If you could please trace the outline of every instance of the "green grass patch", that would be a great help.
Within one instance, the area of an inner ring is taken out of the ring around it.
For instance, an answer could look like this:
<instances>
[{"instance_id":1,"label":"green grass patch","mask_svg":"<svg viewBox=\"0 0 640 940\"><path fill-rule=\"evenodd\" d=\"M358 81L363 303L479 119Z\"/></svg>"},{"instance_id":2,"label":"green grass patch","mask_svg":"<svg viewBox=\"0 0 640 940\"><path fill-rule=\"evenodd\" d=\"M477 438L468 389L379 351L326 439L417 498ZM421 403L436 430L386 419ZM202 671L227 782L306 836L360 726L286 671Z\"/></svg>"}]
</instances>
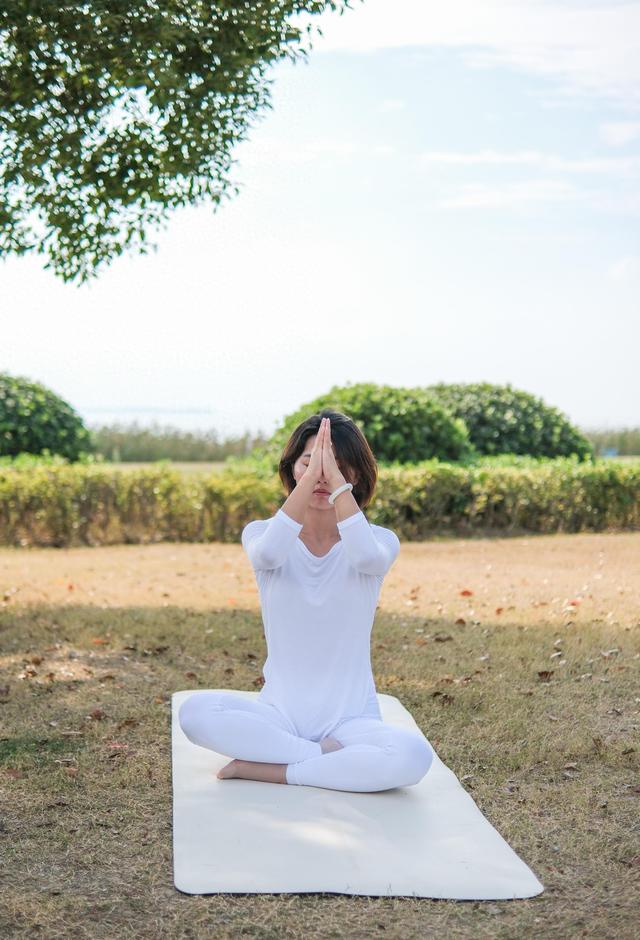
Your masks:
<instances>
[{"instance_id":1,"label":"green grass patch","mask_svg":"<svg viewBox=\"0 0 640 940\"><path fill-rule=\"evenodd\" d=\"M216 895L188 898L172 887L170 694L179 689L216 688L260 689L265 649L260 615L257 611L43 606L0 611L3 678L0 684L3 871L3 936L260 937L336 936L449 937L630 937L640 898L638 831L640 796L638 752L640 629L599 623L524 626L515 622L475 624L379 612L372 633L372 662L378 690L398 697L495 827L541 878L547 890L536 898L507 902L464 902L329 895Z\"/></svg>"}]
</instances>

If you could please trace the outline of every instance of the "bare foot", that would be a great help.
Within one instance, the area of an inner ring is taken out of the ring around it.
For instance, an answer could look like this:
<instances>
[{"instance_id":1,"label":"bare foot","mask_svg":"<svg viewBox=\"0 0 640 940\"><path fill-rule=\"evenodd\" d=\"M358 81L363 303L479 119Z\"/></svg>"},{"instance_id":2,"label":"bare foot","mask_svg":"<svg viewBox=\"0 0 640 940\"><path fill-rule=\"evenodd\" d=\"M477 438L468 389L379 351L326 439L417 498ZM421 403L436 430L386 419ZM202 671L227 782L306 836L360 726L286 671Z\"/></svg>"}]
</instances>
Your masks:
<instances>
[{"instance_id":1,"label":"bare foot","mask_svg":"<svg viewBox=\"0 0 640 940\"><path fill-rule=\"evenodd\" d=\"M321 740L320 744L323 753L326 753L338 750L344 747L343 745L333 737L328 736Z\"/></svg>"},{"instance_id":2,"label":"bare foot","mask_svg":"<svg viewBox=\"0 0 640 940\"><path fill-rule=\"evenodd\" d=\"M220 770L216 776L220 779L237 778L257 781L277 783L286 783L286 764L278 764L263 762L254 762L234 759Z\"/></svg>"},{"instance_id":3,"label":"bare foot","mask_svg":"<svg viewBox=\"0 0 640 940\"><path fill-rule=\"evenodd\" d=\"M238 760L234 759L222 768L221 768L217 774L217 778L220 779L230 778L235 776L238 769Z\"/></svg>"}]
</instances>

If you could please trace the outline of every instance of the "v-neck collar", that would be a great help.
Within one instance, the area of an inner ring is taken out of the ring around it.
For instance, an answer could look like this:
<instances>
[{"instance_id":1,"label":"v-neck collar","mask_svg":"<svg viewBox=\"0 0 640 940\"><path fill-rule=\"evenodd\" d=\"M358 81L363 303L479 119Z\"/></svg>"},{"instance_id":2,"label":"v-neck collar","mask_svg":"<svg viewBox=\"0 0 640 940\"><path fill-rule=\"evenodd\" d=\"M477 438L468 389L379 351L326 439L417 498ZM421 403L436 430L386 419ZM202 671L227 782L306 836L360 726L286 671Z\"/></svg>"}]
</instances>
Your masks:
<instances>
[{"instance_id":1,"label":"v-neck collar","mask_svg":"<svg viewBox=\"0 0 640 940\"><path fill-rule=\"evenodd\" d=\"M332 554L342 543L341 539L334 544L324 555L318 556L311 552L301 538L298 535L297 541L306 555L311 558L317 561L323 560Z\"/></svg>"}]
</instances>

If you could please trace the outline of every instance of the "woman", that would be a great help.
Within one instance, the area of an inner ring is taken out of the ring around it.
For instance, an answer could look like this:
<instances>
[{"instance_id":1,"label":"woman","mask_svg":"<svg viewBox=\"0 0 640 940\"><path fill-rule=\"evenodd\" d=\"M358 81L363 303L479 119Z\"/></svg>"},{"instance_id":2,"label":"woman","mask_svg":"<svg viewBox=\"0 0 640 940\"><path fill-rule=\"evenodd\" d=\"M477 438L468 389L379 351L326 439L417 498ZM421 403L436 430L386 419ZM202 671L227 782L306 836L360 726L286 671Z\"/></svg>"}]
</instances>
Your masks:
<instances>
[{"instance_id":1,"label":"woman","mask_svg":"<svg viewBox=\"0 0 640 940\"><path fill-rule=\"evenodd\" d=\"M364 436L355 423L345 415L327 409L303 422L293 433L280 460L279 474L290 495L272 518L248 522L242 533L242 544L252 564L258 584L268 653L264 668L265 683L255 700L230 692L198 691L183 702L178 715L181 727L191 742L235 758L218 772L218 779L238 778L364 792L417 784L427 773L434 754L422 732L388 725L382 720L370 663L371 628L383 579L398 555L400 544L393 530L370 524L361 509L371 501L377 478L376 462ZM332 441L332 429L337 441L337 456Z\"/></svg>"}]
</instances>

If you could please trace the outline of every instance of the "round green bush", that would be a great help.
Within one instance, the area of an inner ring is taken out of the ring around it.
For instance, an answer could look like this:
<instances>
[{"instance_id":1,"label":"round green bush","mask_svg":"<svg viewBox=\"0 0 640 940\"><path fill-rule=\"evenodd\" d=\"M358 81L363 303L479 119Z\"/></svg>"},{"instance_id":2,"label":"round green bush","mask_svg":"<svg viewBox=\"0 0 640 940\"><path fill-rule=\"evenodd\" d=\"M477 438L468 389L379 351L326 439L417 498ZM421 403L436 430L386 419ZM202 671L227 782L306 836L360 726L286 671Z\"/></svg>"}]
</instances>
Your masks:
<instances>
[{"instance_id":1,"label":"round green bush","mask_svg":"<svg viewBox=\"0 0 640 940\"><path fill-rule=\"evenodd\" d=\"M20 454L57 454L73 461L92 450L91 434L84 426L81 418L69 404L43 385L21 376L12 376L5 372L0 372L0 456L14 457Z\"/></svg>"},{"instance_id":2,"label":"round green bush","mask_svg":"<svg viewBox=\"0 0 640 940\"><path fill-rule=\"evenodd\" d=\"M454 417L436 400L421 388L404 388L367 383L343 386L334 386L326 393L303 405L285 418L282 426L276 431L260 454L268 454L272 461L277 461L290 435L298 424L323 408L330 407L350 417L364 433L378 462L382 464L398 463L407 464L435 458L445 461L460 461L474 457L464 422Z\"/></svg>"},{"instance_id":3,"label":"round green bush","mask_svg":"<svg viewBox=\"0 0 640 940\"><path fill-rule=\"evenodd\" d=\"M453 414L465 422L473 446L481 455L516 454L554 458L575 455L581 460L593 460L595 456L594 448L588 439L555 407L549 406L533 394L513 388L510 384L504 386L485 383L455 384L439 383L425 387L426 391L433 395Z\"/></svg>"}]
</instances>

